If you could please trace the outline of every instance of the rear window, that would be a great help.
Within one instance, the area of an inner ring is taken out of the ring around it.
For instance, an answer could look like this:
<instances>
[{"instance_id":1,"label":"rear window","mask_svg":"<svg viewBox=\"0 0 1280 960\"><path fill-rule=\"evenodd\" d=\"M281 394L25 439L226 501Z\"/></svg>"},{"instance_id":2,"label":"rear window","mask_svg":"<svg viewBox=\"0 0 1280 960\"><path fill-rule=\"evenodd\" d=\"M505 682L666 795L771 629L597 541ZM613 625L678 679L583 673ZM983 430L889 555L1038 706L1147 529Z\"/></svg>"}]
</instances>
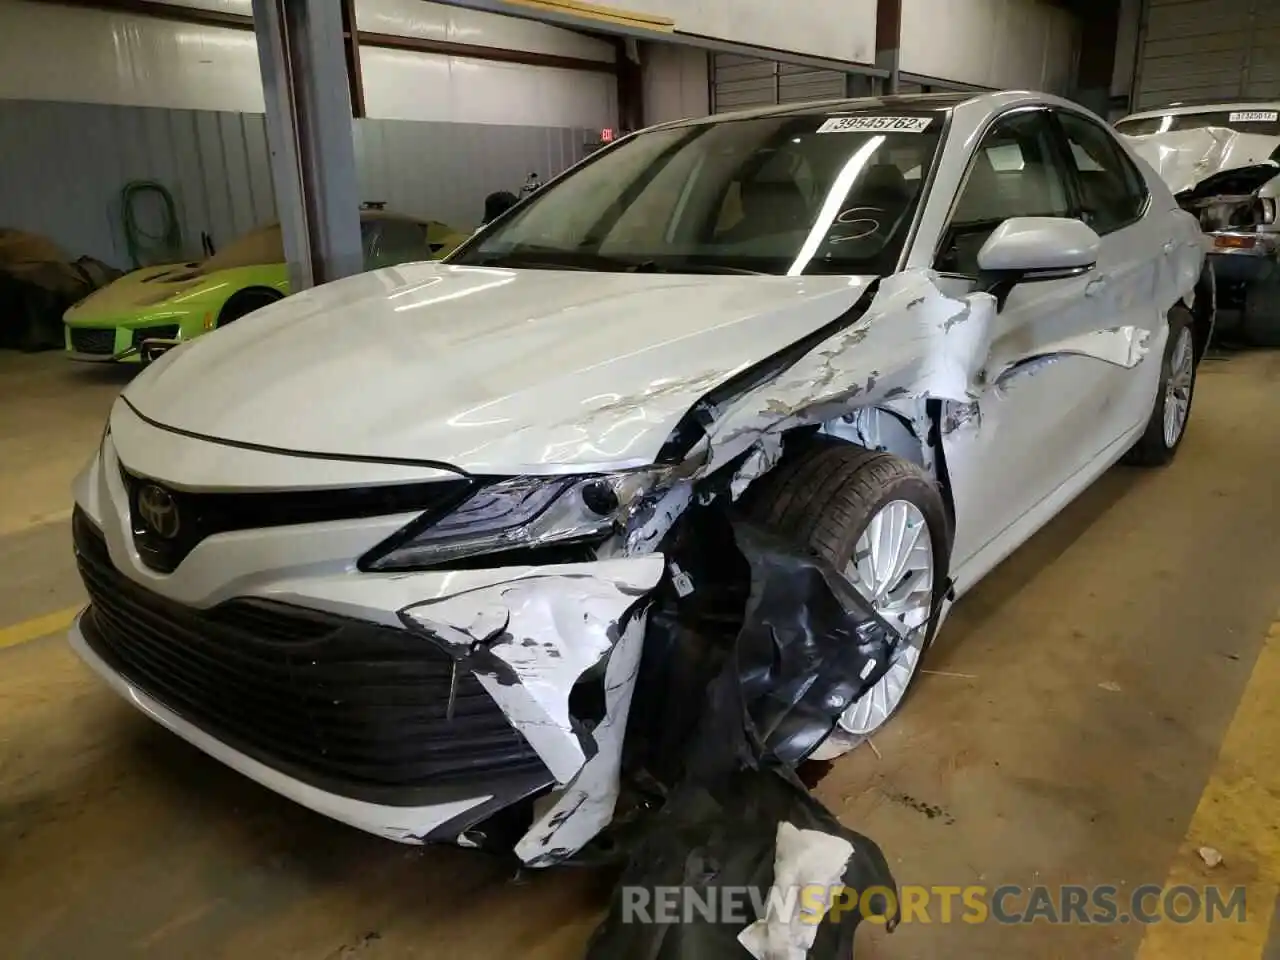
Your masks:
<instances>
[{"instance_id":1,"label":"rear window","mask_svg":"<svg viewBox=\"0 0 1280 960\"><path fill-rule=\"evenodd\" d=\"M1280 136L1280 110L1261 108L1242 108L1237 110L1171 114L1122 120L1115 124L1117 131L1126 135L1135 136L1212 127L1227 128L1239 133Z\"/></svg>"}]
</instances>

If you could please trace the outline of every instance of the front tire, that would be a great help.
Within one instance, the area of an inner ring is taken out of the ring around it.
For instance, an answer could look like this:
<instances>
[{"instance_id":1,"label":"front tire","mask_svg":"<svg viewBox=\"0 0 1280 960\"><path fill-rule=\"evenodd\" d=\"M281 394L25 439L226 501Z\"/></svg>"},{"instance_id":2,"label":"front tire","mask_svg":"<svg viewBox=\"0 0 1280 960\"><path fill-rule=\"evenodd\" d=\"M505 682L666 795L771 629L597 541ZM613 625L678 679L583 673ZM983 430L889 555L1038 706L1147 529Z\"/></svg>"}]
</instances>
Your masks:
<instances>
[{"instance_id":1,"label":"front tire","mask_svg":"<svg viewBox=\"0 0 1280 960\"><path fill-rule=\"evenodd\" d=\"M932 479L917 465L892 455L820 437L751 488L745 506L754 520L803 544L844 573L857 590L903 637L895 664L873 688L848 707L830 738L813 755L825 759L843 753L883 726L900 709L937 624L934 614L945 591L952 533L942 496Z\"/></svg>"},{"instance_id":2,"label":"front tire","mask_svg":"<svg viewBox=\"0 0 1280 960\"><path fill-rule=\"evenodd\" d=\"M1161 373L1154 406L1145 431L1134 446L1125 454L1122 463L1139 466L1159 466L1171 462L1181 444L1191 412L1197 373L1196 355L1191 314L1180 303L1170 310L1168 317L1169 333L1161 363Z\"/></svg>"}]
</instances>

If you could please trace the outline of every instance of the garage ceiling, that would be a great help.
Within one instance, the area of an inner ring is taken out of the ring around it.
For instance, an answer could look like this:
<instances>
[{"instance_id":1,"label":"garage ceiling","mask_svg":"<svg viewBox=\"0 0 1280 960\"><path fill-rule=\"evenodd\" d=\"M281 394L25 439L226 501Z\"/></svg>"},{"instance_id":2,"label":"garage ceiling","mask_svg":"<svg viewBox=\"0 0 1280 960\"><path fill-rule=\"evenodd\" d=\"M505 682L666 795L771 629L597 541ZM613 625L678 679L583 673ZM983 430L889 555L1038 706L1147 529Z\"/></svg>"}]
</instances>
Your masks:
<instances>
[{"instance_id":1,"label":"garage ceiling","mask_svg":"<svg viewBox=\"0 0 1280 960\"><path fill-rule=\"evenodd\" d=\"M1137 109L1156 107L1177 101L1280 98L1280 0L1146 0L1141 29L1134 104Z\"/></svg>"}]
</instances>

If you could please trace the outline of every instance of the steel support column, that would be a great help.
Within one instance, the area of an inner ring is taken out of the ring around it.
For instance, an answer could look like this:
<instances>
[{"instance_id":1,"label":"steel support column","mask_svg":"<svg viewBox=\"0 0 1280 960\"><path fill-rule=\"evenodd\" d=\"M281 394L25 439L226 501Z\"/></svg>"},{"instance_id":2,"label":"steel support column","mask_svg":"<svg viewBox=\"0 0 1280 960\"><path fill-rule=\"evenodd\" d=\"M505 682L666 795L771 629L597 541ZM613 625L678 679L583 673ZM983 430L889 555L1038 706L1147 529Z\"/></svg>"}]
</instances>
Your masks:
<instances>
[{"instance_id":1,"label":"steel support column","mask_svg":"<svg viewBox=\"0 0 1280 960\"><path fill-rule=\"evenodd\" d=\"M342 5L332 0L253 0L253 12L264 91L271 168L291 285L294 291L362 271L358 186L352 126L352 110L343 34Z\"/></svg>"},{"instance_id":2,"label":"steel support column","mask_svg":"<svg viewBox=\"0 0 1280 960\"><path fill-rule=\"evenodd\" d=\"M877 5L876 38L876 66L888 72L885 93L892 94L898 93L900 86L900 65L901 28L902 4L900 0L878 0Z\"/></svg>"}]
</instances>

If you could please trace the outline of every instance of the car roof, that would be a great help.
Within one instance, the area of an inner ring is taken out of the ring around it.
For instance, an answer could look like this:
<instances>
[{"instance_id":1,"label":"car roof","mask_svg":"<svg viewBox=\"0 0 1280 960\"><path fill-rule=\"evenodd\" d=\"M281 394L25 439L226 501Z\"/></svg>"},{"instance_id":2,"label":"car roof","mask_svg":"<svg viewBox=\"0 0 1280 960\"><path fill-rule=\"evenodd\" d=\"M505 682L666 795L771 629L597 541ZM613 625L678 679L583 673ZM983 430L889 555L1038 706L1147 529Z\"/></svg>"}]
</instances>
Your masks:
<instances>
[{"instance_id":1,"label":"car roof","mask_svg":"<svg viewBox=\"0 0 1280 960\"><path fill-rule=\"evenodd\" d=\"M935 114L946 119L950 140L966 143L995 117L1007 111L1024 108L1045 107L1070 111L1088 116L1104 127L1108 122L1081 105L1051 94L1026 90L1005 90L898 95L875 97L834 99L762 108L681 120L655 125L650 130L692 127L757 118L849 115L860 112L890 114L895 111Z\"/></svg>"},{"instance_id":2,"label":"car roof","mask_svg":"<svg viewBox=\"0 0 1280 960\"><path fill-rule=\"evenodd\" d=\"M843 98L764 106L683 119L657 125L661 127L689 126L758 118L842 114L865 111L909 110L914 111L948 111L985 95L977 92L949 92L944 93L888 95L875 97Z\"/></svg>"},{"instance_id":3,"label":"car roof","mask_svg":"<svg viewBox=\"0 0 1280 960\"><path fill-rule=\"evenodd\" d=\"M1078 105L1049 94L1023 90L1001 91L963 91L939 93L890 95L873 97L831 99L783 105L775 105L673 121L656 125L648 129L697 126L738 120L777 117L845 115L850 113L904 111L941 113L962 121L959 126L967 128L979 126L985 118L1009 108L1027 105L1046 105L1085 110Z\"/></svg>"},{"instance_id":4,"label":"car roof","mask_svg":"<svg viewBox=\"0 0 1280 960\"><path fill-rule=\"evenodd\" d=\"M1185 102L1175 102L1163 107L1153 108L1127 115L1119 121L1176 115L1256 109L1260 108L1280 111L1280 100L1239 100L1241 101Z\"/></svg>"}]
</instances>

